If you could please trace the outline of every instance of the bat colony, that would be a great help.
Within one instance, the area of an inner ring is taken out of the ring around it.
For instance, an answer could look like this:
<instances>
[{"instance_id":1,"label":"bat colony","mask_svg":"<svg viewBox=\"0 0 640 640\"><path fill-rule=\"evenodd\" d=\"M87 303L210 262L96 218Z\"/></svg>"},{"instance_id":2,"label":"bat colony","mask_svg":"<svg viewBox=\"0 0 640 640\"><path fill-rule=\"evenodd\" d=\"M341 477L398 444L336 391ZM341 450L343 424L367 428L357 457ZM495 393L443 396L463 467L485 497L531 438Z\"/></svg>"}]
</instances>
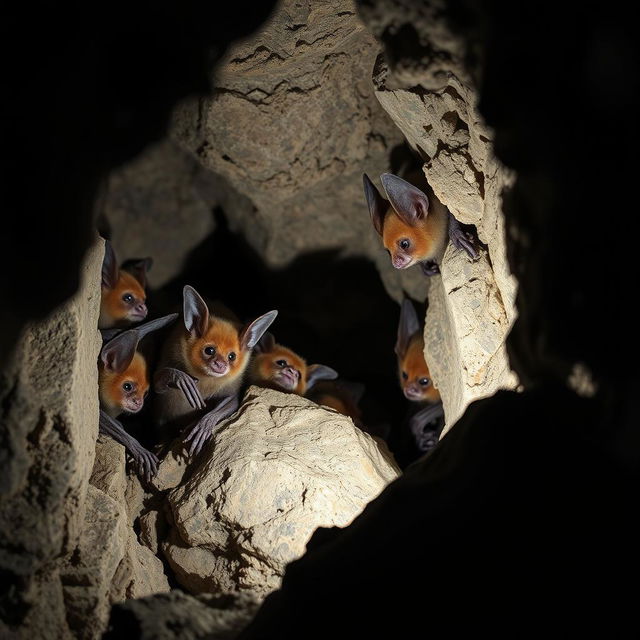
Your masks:
<instances>
[{"instance_id":1,"label":"bat colony","mask_svg":"<svg viewBox=\"0 0 640 640\"><path fill-rule=\"evenodd\" d=\"M157 471L159 458L126 431L119 417L140 413L149 394L154 423L169 437L181 436L189 456L197 456L219 423L237 410L244 387L251 384L300 395L350 417L358 427L364 427L359 402L364 392L364 386L339 379L336 371L325 364L307 364L304 358L279 342L269 330L278 313L275 309L244 322L222 304L207 303L191 285L183 286L182 312L147 321L146 274L153 264L150 258L130 260L118 267L115 251L107 240L102 270L101 306L98 326L104 339L99 358L100 431L125 446L140 477L150 481ZM466 231L426 185L422 190L392 173L380 176L386 199L364 173L364 192L374 229L379 234L395 268L405 269L417 264L428 277L437 273L448 240L475 260L478 256L474 237ZM395 347L400 387L410 406L406 425L419 451L425 453L435 447L445 419L440 395L434 385L424 355L423 328L412 302L406 297L401 306ZM163 336L155 358L147 358L145 345L156 332Z\"/></svg>"}]
</instances>

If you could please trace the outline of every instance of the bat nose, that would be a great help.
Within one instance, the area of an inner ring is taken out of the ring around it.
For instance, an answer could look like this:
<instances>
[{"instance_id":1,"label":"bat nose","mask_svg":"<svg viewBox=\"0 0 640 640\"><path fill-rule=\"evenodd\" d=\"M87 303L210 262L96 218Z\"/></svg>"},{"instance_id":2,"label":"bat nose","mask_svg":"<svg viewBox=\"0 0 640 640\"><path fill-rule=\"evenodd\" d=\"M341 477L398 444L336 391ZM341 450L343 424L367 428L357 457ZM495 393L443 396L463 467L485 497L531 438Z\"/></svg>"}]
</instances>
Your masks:
<instances>
[{"instance_id":1,"label":"bat nose","mask_svg":"<svg viewBox=\"0 0 640 640\"><path fill-rule=\"evenodd\" d=\"M285 368L285 371L291 374L293 377L298 378L299 375L297 370L289 366Z\"/></svg>"},{"instance_id":2,"label":"bat nose","mask_svg":"<svg viewBox=\"0 0 640 640\"><path fill-rule=\"evenodd\" d=\"M139 304L135 306L135 309L138 313L143 314L146 316L147 312L147 307L145 303L139 303Z\"/></svg>"}]
</instances>

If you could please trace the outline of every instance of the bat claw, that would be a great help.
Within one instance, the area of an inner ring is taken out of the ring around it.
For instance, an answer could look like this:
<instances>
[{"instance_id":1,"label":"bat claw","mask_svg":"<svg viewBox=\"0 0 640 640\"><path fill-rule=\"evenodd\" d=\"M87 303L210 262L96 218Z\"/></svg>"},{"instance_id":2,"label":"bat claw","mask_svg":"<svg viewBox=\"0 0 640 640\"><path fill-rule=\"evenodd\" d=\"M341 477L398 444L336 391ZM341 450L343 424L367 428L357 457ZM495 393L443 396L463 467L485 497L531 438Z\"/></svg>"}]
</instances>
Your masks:
<instances>
[{"instance_id":1,"label":"bat claw","mask_svg":"<svg viewBox=\"0 0 640 640\"><path fill-rule=\"evenodd\" d=\"M438 265L435 261L426 261L420 263L421 268L425 276L431 276L436 275L440 273L440 269Z\"/></svg>"}]
</instances>

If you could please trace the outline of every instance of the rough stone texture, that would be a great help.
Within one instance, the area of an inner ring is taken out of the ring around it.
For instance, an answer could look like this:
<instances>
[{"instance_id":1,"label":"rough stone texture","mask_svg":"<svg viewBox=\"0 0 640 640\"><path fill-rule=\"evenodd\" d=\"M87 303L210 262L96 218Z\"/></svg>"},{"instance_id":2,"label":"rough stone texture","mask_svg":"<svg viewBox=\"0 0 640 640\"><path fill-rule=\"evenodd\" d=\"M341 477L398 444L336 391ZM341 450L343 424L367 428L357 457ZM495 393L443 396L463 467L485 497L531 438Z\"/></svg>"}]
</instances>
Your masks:
<instances>
[{"instance_id":1,"label":"rough stone texture","mask_svg":"<svg viewBox=\"0 0 640 640\"><path fill-rule=\"evenodd\" d=\"M143 507L144 491L136 475L126 473L124 447L111 439L101 435L96 447L96 460L90 483L113 499L117 507L120 525L113 535L112 544L116 547L123 549L117 569L107 584L108 589L105 595L111 603L127 598L140 597L159 592L168 591L169 587L161 561L151 550L139 543L133 527ZM105 616L102 623L106 623Z\"/></svg>"},{"instance_id":2,"label":"rough stone texture","mask_svg":"<svg viewBox=\"0 0 640 640\"><path fill-rule=\"evenodd\" d=\"M285 565L302 554L313 531L320 526L346 526L388 483L399 475L399 469L387 459L371 436L357 429L349 418L321 407L298 396L250 386L240 411L217 431L204 451L201 465L184 484L169 493L168 500L173 514L174 530L163 548L182 585L194 593L238 590L250 590L262 595L278 587Z\"/></svg>"},{"instance_id":3,"label":"rough stone texture","mask_svg":"<svg viewBox=\"0 0 640 640\"><path fill-rule=\"evenodd\" d=\"M264 27L250 39L233 47L222 65L216 69L214 96L184 105L176 113L172 135L206 167L224 178L235 193L246 197L240 206L234 199L227 199L225 210L235 230L241 230L269 267L283 267L299 254L329 248L344 247L345 255L365 255L374 260L389 292L399 300L403 288L419 298L425 298L424 278L413 272L394 271L371 225L363 193L362 172L375 176L390 169L389 156L392 148L403 141L398 131L376 101L371 84L371 71L380 46L361 24L351 0L284 0Z\"/></svg>"},{"instance_id":4,"label":"rough stone texture","mask_svg":"<svg viewBox=\"0 0 640 640\"><path fill-rule=\"evenodd\" d=\"M68 623L76 637L90 639L99 637L106 627L111 604L130 598L139 597L170 590L162 563L151 551L139 543L132 526L142 505L140 482L125 473L125 447L102 435L96 445L96 457L88 494L89 503L81 536L78 545L62 565L61 575L63 584ZM127 494L136 496L133 501L127 502ZM139 489L132 491L129 487L138 485Z\"/></svg>"},{"instance_id":5,"label":"rough stone texture","mask_svg":"<svg viewBox=\"0 0 640 640\"><path fill-rule=\"evenodd\" d=\"M90 485L87 494L88 502L83 532L79 543L70 559L61 571L68 622L74 636L85 639L97 638L104 629L108 618L110 607L109 596L113 579L125 555L126 536L122 534L126 529L126 516L118 503L111 497Z\"/></svg>"},{"instance_id":6,"label":"rough stone texture","mask_svg":"<svg viewBox=\"0 0 640 640\"><path fill-rule=\"evenodd\" d=\"M189 464L189 460L185 450L183 438L176 438L166 452L162 455L157 473L152 480L153 487L159 491L165 491L177 487L181 482Z\"/></svg>"},{"instance_id":7,"label":"rough stone texture","mask_svg":"<svg viewBox=\"0 0 640 640\"><path fill-rule=\"evenodd\" d=\"M513 183L513 176L493 155L490 130L484 125L477 109L477 94L472 80L464 69L463 58L465 51L461 41L452 35L440 17L443 6L440 1L418 4L392 0L363 8L363 17L372 30L386 42L386 52L376 62L373 78L378 100L400 129L412 147L423 156L425 175L437 196L461 222L476 225L480 241L488 246L480 260L472 264L465 255L449 246L441 266L441 275L432 279L429 290L429 307L425 328L425 354L435 382L443 398L447 420L443 435L462 414L471 400L493 394L498 388L514 388L517 381L509 366L503 342L515 317L516 281L509 271L506 258L502 201L503 193ZM410 31L416 39L412 56L402 57L401 40L406 45ZM384 58L393 64L390 72Z\"/></svg>"},{"instance_id":8,"label":"rough stone texture","mask_svg":"<svg viewBox=\"0 0 640 640\"><path fill-rule=\"evenodd\" d=\"M203 638L210 640L232 640L250 620L259 605L259 600L249 592L229 594L218 596L203 595L195 597L176 590L169 593L130 601L114 606L105 640L114 640L127 637L135 637L141 640L169 640L178 637L182 640L197 640Z\"/></svg>"},{"instance_id":9,"label":"rough stone texture","mask_svg":"<svg viewBox=\"0 0 640 640\"><path fill-rule=\"evenodd\" d=\"M190 251L214 231L214 223L210 203L203 199L198 188L200 169L198 164L192 157L170 140L165 140L147 149L144 153L111 174L102 212L110 230L110 237L119 260L151 256L155 261L148 275L149 286L160 287L180 272Z\"/></svg>"},{"instance_id":10,"label":"rough stone texture","mask_svg":"<svg viewBox=\"0 0 640 640\"><path fill-rule=\"evenodd\" d=\"M97 327L100 294L99 285L104 245L96 240L82 267L82 285L77 295L42 322L28 326L23 333L11 362L4 363L0 379L0 569L3 585L0 595L0 636L7 637L14 631L26 637L45 637L55 629L56 638L69 636L57 559L76 548L85 519L85 499L94 456L98 411L96 360L101 343Z\"/></svg>"}]
</instances>

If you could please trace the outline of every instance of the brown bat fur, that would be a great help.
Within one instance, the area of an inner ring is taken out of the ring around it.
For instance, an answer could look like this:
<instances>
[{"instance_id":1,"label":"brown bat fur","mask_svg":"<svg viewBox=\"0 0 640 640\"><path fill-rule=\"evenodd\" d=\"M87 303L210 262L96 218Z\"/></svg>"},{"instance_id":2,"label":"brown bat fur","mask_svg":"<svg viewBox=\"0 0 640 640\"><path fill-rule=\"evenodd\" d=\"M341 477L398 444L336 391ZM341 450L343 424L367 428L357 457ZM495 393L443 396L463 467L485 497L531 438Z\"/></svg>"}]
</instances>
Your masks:
<instances>
[{"instance_id":1,"label":"brown bat fur","mask_svg":"<svg viewBox=\"0 0 640 640\"><path fill-rule=\"evenodd\" d=\"M107 370L103 362L99 361L99 398L102 409L109 415L114 418L125 412L132 413L124 404L127 397L136 398L139 402L139 408L142 408L144 400L149 388L149 383L147 367L145 359L140 353L136 351L131 362L125 370L121 372ZM127 393L122 386L126 383L132 384L132 390Z\"/></svg>"},{"instance_id":2,"label":"brown bat fur","mask_svg":"<svg viewBox=\"0 0 640 640\"><path fill-rule=\"evenodd\" d=\"M398 357L398 372L400 385L406 397L412 401L417 402L422 402L435 403L440 401L440 392L434 387L429 369L424 357L424 341L421 333L416 333L410 340L405 353ZM407 397L407 389L410 387L420 392L419 398ZM427 385L421 385L419 381L426 378L429 381ZM403 371L407 375L406 379L403 375Z\"/></svg>"}]
</instances>

